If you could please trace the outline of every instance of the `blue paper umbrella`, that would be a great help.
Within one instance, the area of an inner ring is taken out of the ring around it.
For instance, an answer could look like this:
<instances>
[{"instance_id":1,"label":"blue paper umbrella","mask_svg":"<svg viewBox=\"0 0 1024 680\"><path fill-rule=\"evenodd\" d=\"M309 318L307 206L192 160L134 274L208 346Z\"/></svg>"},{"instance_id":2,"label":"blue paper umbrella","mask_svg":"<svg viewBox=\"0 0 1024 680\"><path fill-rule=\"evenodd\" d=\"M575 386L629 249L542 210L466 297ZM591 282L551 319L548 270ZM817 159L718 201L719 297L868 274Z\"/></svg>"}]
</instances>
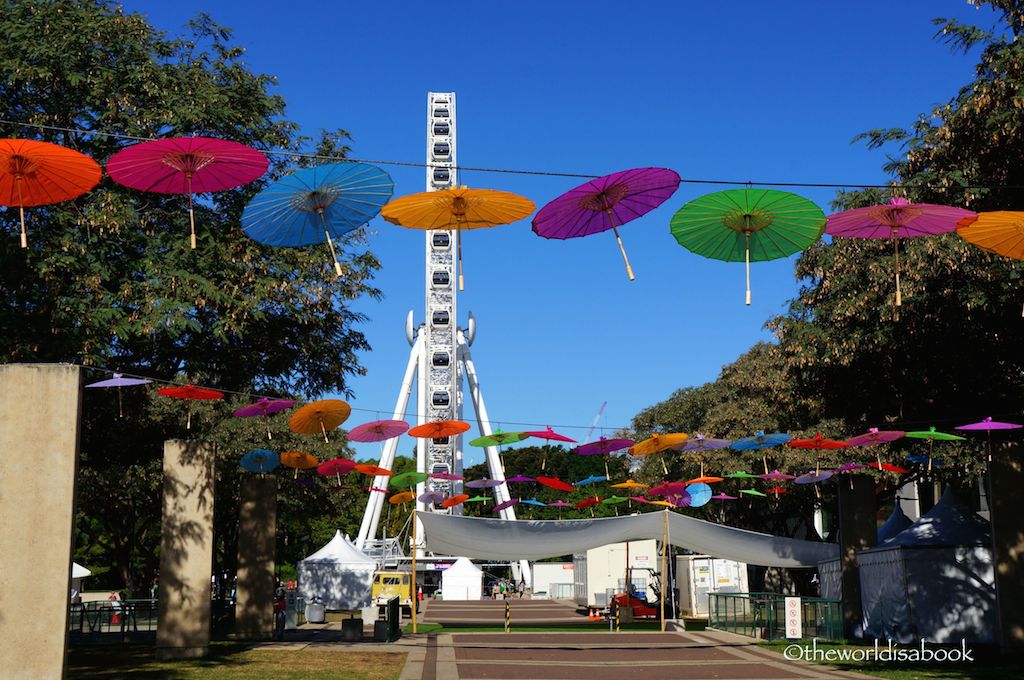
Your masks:
<instances>
[{"instance_id":1,"label":"blue paper umbrella","mask_svg":"<svg viewBox=\"0 0 1024 680\"><path fill-rule=\"evenodd\" d=\"M686 486L686 492L691 496L690 507L699 507L708 503L712 496L712 489L707 483L696 483Z\"/></svg>"},{"instance_id":2,"label":"blue paper umbrella","mask_svg":"<svg viewBox=\"0 0 1024 680\"><path fill-rule=\"evenodd\" d=\"M372 164L343 162L306 168L289 174L264 189L251 200L244 210L241 221L244 232L252 239L270 246L303 246L327 242L332 256L336 274L340 277L343 272L335 251L334 240L364 225L379 213L380 209L393 195L394 183L387 173Z\"/></svg>"},{"instance_id":3,"label":"blue paper umbrella","mask_svg":"<svg viewBox=\"0 0 1024 680\"><path fill-rule=\"evenodd\" d=\"M264 449L257 449L247 452L240 460L240 466L244 469L250 472L262 474L273 470L279 466L279 455L272 451Z\"/></svg>"},{"instance_id":4,"label":"blue paper umbrella","mask_svg":"<svg viewBox=\"0 0 1024 680\"><path fill-rule=\"evenodd\" d=\"M546 507L547 505L546 503L533 499L521 499L520 504L536 506L541 507Z\"/></svg>"},{"instance_id":5,"label":"blue paper umbrella","mask_svg":"<svg viewBox=\"0 0 1024 680\"><path fill-rule=\"evenodd\" d=\"M732 443L731 448L735 450L746 451L755 451L784 444L793 438L791 435L783 433L775 433L767 434L762 431L758 431L754 436L743 438ZM765 455L763 461L765 473L768 473L768 469Z\"/></svg>"},{"instance_id":6,"label":"blue paper umbrella","mask_svg":"<svg viewBox=\"0 0 1024 680\"><path fill-rule=\"evenodd\" d=\"M592 475L585 478L574 483L574 486L584 486L604 481L606 481L608 478L604 476Z\"/></svg>"}]
</instances>

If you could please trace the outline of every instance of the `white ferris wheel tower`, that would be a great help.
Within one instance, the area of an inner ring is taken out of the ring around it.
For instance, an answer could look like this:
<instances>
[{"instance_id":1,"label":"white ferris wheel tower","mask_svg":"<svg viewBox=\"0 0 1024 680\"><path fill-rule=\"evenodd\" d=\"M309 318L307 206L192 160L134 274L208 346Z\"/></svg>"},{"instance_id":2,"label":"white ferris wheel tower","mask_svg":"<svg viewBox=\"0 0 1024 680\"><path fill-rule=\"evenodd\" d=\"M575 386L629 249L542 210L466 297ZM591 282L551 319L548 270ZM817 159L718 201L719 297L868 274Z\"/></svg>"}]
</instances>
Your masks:
<instances>
[{"instance_id":1,"label":"white ferris wheel tower","mask_svg":"<svg viewBox=\"0 0 1024 680\"><path fill-rule=\"evenodd\" d=\"M492 431L470 350L475 334L475 321L471 312L465 329L457 326L457 290L456 254L460 235L457 230L430 230L425 234L425 321L414 328L412 310L407 316L405 332L411 347L409 358L392 419L404 419L415 379L417 388L416 413L417 424L441 420L462 420L464 408L463 383L465 379L480 435L491 435ZM457 186L456 104L455 93L429 92L427 101L426 174L426 191L444 190ZM463 443L461 435L443 439L417 439L417 471L429 473L448 472L461 476L463 472ZM375 477L356 543L360 549L375 541L381 513L386 499L384 493L372 489L387 489L388 477ZM447 496L462 493L463 482L430 479L417 485L416 511L461 514L461 506L445 509L421 502L418 497L428 491L437 491ZM484 451L491 479L504 480L505 476L497 447L486 447ZM391 469L401 437L387 440L380 461L380 467ZM507 484L501 484L493 488L495 504L510 500ZM514 509L510 507L499 511L502 519L515 520ZM422 539L415 549L423 555Z\"/></svg>"}]
</instances>

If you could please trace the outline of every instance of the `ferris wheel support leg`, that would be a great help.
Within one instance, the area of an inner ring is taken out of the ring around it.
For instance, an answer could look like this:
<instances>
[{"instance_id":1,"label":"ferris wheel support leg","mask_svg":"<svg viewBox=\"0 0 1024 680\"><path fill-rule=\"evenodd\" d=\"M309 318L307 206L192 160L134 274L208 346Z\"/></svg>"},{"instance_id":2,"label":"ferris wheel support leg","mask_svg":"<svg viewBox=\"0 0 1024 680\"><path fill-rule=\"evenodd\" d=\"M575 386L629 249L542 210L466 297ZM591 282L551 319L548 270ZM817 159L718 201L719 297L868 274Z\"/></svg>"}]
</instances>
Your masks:
<instances>
[{"instance_id":1,"label":"ferris wheel support leg","mask_svg":"<svg viewBox=\"0 0 1024 680\"><path fill-rule=\"evenodd\" d=\"M464 335L461 332L458 336L458 356L466 377L479 431L485 437L493 433L476 370ZM505 476L498 447L485 447L484 452L491 478L504 480ZM503 484L493 488L496 504L510 500L507 484ZM528 560L520 560L518 565L519 573L515 577L524 579L529 586L531 582ZM514 508L510 507L500 511L501 520L516 520ZM515 573L515 564L512 569Z\"/></svg>"},{"instance_id":2,"label":"ferris wheel support leg","mask_svg":"<svg viewBox=\"0 0 1024 680\"><path fill-rule=\"evenodd\" d=\"M424 340L421 335L415 341L410 351L410 356L392 417L395 420L400 420L406 412L414 378L415 378L424 346ZM367 540L375 537L381 513L385 500L385 494L371 491L355 545L361 550ZM379 464L383 468L391 470L400 438L396 437L386 442ZM385 476L376 476L371 486L377 488L387 488L389 478Z\"/></svg>"}]
</instances>

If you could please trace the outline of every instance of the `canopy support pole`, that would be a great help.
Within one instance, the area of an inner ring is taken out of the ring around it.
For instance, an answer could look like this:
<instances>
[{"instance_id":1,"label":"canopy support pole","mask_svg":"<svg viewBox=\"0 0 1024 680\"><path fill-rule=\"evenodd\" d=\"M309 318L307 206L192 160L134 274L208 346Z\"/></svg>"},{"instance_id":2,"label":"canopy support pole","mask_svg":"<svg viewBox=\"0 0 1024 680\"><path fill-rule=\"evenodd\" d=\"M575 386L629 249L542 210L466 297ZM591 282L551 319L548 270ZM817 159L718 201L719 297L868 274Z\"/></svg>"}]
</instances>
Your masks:
<instances>
[{"instance_id":1,"label":"canopy support pole","mask_svg":"<svg viewBox=\"0 0 1024 680\"><path fill-rule=\"evenodd\" d=\"M667 575L666 566L668 546L668 509L663 512L663 534L662 547L661 570L661 588L660 607L661 631L665 632L666 628L665 611L665 600L668 592L667 585Z\"/></svg>"},{"instance_id":2,"label":"canopy support pole","mask_svg":"<svg viewBox=\"0 0 1024 680\"><path fill-rule=\"evenodd\" d=\"M418 521L415 507L412 512L412 529L411 568L412 572L411 581L411 621L413 634L417 634L417 613L418 603L417 580L417 562L416 558L418 550L417 535L417 527Z\"/></svg>"}]
</instances>

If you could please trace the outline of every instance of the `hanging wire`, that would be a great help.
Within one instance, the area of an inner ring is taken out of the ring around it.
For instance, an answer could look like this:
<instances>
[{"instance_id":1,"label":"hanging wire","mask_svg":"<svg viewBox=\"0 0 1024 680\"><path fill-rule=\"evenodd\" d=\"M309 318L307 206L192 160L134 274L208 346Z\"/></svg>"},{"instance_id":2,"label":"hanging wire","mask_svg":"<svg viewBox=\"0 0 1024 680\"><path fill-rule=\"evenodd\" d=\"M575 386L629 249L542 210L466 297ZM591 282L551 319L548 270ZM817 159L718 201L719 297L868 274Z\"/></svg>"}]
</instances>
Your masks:
<instances>
[{"instance_id":1,"label":"hanging wire","mask_svg":"<svg viewBox=\"0 0 1024 680\"><path fill-rule=\"evenodd\" d=\"M893 181L882 183L766 181L723 179L680 178L682 184L722 186L758 186L792 188L866 189L870 188L891 189L925 189L970 191L975 190L1023 190L1024 185L947 185L923 183L898 183ZM261 149L265 154L300 159L340 162L362 163L417 168L449 168L457 171L584 179L594 179L603 175L579 172L565 172L487 167L440 164L382 159L369 159L335 156L280 149ZM0 118L0 124L62 132L84 136L99 136L137 142L155 141L158 137L141 137L124 134L18 121Z\"/></svg>"}]
</instances>

